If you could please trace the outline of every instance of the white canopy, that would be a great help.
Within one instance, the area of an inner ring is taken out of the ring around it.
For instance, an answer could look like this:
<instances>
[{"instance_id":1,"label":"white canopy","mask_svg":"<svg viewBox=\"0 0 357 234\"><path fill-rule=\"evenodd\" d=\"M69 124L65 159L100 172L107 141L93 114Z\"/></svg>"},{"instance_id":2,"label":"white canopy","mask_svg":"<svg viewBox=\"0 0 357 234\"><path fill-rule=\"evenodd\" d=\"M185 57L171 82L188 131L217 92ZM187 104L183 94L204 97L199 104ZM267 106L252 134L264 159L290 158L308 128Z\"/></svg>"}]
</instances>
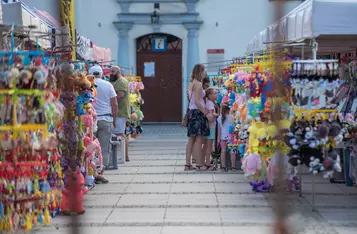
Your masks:
<instances>
[{"instance_id":1,"label":"white canopy","mask_svg":"<svg viewBox=\"0 0 357 234\"><path fill-rule=\"evenodd\" d=\"M298 42L307 39L317 38L321 36L330 36L339 35L348 36L357 35L357 0L307 0L281 19L273 24L253 38L247 48L247 52L250 54L268 49L268 45L264 44L264 42L276 42L280 41L293 42Z\"/></svg>"}]
</instances>

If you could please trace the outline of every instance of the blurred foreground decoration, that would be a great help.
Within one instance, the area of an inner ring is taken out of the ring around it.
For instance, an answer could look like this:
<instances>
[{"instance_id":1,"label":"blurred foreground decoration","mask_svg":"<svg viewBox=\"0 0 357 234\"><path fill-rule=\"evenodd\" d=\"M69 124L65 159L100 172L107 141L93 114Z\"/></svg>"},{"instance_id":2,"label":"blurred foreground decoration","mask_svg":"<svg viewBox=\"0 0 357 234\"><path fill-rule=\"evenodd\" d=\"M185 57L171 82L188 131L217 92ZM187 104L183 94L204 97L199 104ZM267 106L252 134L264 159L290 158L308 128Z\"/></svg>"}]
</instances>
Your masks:
<instances>
[{"instance_id":1,"label":"blurred foreground decoration","mask_svg":"<svg viewBox=\"0 0 357 234\"><path fill-rule=\"evenodd\" d=\"M61 25L64 26L68 26L72 42L72 45L75 45L76 43L75 22L75 3L74 5L75 0L60 0L60 9ZM76 60L76 51L75 47L73 47L72 56L72 60Z\"/></svg>"}]
</instances>

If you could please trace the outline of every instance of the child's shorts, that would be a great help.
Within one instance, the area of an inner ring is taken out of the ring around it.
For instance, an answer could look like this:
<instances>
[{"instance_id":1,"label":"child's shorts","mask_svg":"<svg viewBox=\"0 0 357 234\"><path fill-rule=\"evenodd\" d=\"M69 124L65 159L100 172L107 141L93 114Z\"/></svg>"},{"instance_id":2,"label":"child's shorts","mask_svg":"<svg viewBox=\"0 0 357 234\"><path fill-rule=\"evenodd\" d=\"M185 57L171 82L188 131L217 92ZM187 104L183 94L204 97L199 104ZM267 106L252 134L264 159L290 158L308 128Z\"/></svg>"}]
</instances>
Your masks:
<instances>
[{"instance_id":1,"label":"child's shorts","mask_svg":"<svg viewBox=\"0 0 357 234\"><path fill-rule=\"evenodd\" d=\"M209 140L214 140L215 138L215 128L211 128L210 131L210 135L205 137L204 139Z\"/></svg>"}]
</instances>

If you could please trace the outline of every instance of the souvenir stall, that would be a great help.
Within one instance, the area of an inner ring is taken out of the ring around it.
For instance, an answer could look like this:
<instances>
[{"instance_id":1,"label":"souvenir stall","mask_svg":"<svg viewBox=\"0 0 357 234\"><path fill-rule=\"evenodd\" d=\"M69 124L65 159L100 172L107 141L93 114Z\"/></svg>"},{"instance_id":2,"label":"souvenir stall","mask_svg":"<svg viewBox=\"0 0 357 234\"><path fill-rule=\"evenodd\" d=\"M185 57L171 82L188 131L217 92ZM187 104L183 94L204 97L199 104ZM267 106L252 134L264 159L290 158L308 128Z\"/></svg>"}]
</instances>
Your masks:
<instances>
[{"instance_id":1,"label":"souvenir stall","mask_svg":"<svg viewBox=\"0 0 357 234\"><path fill-rule=\"evenodd\" d=\"M228 144L229 150L239 154L242 159L242 167L246 178L253 180L252 185L254 191L261 192L269 191L273 182L272 163L277 150L283 148L287 153L288 151L284 144L275 139L279 131L287 132L291 124L292 114L288 98L277 97L273 90L272 69L272 62L268 56L256 57L257 62L253 63L246 58L245 64L234 64L222 71L225 73L224 86L226 90L223 94L222 102L229 102L231 109L233 122L230 130L231 138ZM282 121L280 121L280 129L273 125L273 114L278 105L282 105ZM286 61L284 65L287 71L281 79L287 88L289 88L286 80L291 62ZM296 185L295 168L291 166L291 172L289 172L290 182ZM269 175L268 167L272 168ZM259 178L261 179L255 182Z\"/></svg>"},{"instance_id":2,"label":"souvenir stall","mask_svg":"<svg viewBox=\"0 0 357 234\"><path fill-rule=\"evenodd\" d=\"M61 200L61 193L64 186L61 165L61 152L57 145L57 137L54 129L60 125L63 115L63 105L56 100L57 90L57 80L53 73L56 63L56 59L44 55L44 51L20 51L15 49L14 26L12 26L11 35L11 50L6 52L0 52L0 178L0 232L13 233L21 230L28 231L38 225L48 225L55 216L60 212Z\"/></svg>"},{"instance_id":3,"label":"souvenir stall","mask_svg":"<svg viewBox=\"0 0 357 234\"><path fill-rule=\"evenodd\" d=\"M336 95L337 100L341 92L335 93L330 91L338 87L337 91L346 91L346 83L350 83L350 76L345 74L350 64L340 54L355 53L355 46L357 42L357 28L352 19L356 16L352 13L357 9L357 0L325 1L327 0L308 0L303 3L284 17L261 32L249 43L247 50L249 54L257 54L267 49L270 43L276 43L278 42L287 43L281 46L291 46L291 51L294 55L302 50L301 58L304 62L297 64L297 69L311 72L320 76L327 72L334 73L329 75L328 82L324 82L331 84L335 88L330 88L327 93L330 95ZM349 109L353 106L354 94L354 90L355 86L350 86L349 93L344 93L348 98L340 100L344 103L339 105L332 103L324 109L335 109L346 118L348 114L355 113ZM350 175L351 147L344 147L344 143L335 147L344 149L343 158L345 175L344 180L347 186L352 186ZM317 58L337 58L339 60L321 61ZM322 97L318 100L321 107L326 103ZM348 138L343 141L352 142ZM304 84L302 79L297 82ZM311 58L311 60L303 60L306 58ZM344 122L342 126L347 126ZM338 73L338 79L335 78ZM311 85L310 81L307 85ZM313 82L315 86L317 82ZM343 131L347 130L343 127ZM348 15L348 20L345 19ZM310 108L313 105L309 104ZM320 83L320 90L322 85Z\"/></svg>"},{"instance_id":4,"label":"souvenir stall","mask_svg":"<svg viewBox=\"0 0 357 234\"><path fill-rule=\"evenodd\" d=\"M277 148L285 155L287 187L289 190L300 189L299 179L297 175L297 168L303 164L307 166L312 174L323 173L325 178L330 178L334 171L341 171L340 156L334 147L342 142L344 131L337 119L340 100L342 83L338 78L338 66L335 60L324 60L306 61L298 60L283 62L284 71L280 80L288 92L284 98L275 96L272 78L272 65L269 57L250 65L247 61L245 65L240 64L232 65L223 71L227 73L223 83L227 93L221 100L230 103L234 120L231 127L232 139L229 145L230 149L238 152L243 158L243 168L246 178L252 179L251 186L255 192L269 192L273 185L278 154L276 154ZM272 116L277 102L282 108L282 119L277 126L272 125ZM278 132L283 134L283 142L275 138ZM301 64L304 64L304 70L301 69Z\"/></svg>"}]
</instances>

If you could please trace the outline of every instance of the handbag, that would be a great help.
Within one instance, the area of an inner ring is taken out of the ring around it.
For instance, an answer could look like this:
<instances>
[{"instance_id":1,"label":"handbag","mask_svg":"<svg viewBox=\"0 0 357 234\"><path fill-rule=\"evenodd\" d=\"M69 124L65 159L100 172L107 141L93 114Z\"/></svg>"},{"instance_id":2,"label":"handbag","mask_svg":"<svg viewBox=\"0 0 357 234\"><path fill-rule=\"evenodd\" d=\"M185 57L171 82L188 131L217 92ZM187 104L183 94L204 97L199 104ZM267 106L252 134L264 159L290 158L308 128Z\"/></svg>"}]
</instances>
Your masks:
<instances>
[{"instance_id":1,"label":"handbag","mask_svg":"<svg viewBox=\"0 0 357 234\"><path fill-rule=\"evenodd\" d=\"M183 127L187 127L188 125L188 115L190 102L192 98L193 94L194 90L193 92L194 89L193 89L195 85L193 85L192 90L190 97L188 101L188 105L187 106L186 112L182 121L181 122L181 126Z\"/></svg>"}]
</instances>

